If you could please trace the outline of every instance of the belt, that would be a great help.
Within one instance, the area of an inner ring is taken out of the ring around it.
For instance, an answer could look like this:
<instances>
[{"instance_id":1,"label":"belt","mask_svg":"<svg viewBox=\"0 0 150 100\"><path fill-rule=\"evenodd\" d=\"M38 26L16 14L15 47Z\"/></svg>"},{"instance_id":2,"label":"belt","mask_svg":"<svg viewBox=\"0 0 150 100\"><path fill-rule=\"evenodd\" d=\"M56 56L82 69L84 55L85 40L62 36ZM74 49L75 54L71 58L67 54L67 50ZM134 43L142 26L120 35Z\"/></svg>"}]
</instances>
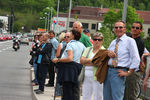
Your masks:
<instances>
[{"instance_id":1,"label":"belt","mask_svg":"<svg viewBox=\"0 0 150 100\"><path fill-rule=\"evenodd\" d=\"M125 67L118 66L114 67L113 65L108 65L109 68L113 68L120 69L125 69L129 70L129 68Z\"/></svg>"}]
</instances>

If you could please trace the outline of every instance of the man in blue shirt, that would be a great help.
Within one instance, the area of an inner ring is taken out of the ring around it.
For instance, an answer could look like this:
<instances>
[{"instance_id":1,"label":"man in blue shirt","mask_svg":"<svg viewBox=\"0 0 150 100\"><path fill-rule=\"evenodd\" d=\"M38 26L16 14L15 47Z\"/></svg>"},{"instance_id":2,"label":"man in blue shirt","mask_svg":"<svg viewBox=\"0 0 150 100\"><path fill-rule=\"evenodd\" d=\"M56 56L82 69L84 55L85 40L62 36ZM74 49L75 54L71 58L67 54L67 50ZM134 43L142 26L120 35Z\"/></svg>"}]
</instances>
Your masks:
<instances>
[{"instance_id":1,"label":"man in blue shirt","mask_svg":"<svg viewBox=\"0 0 150 100\"><path fill-rule=\"evenodd\" d=\"M138 68L140 63L140 58L138 52L137 46L135 40L125 35L126 28L125 23L122 21L117 21L114 25L114 32L116 36L116 39L112 41L108 49L109 51L108 55L110 58L108 62L108 70L105 81L104 82L104 91L103 89L104 100L123 100L125 87L125 83L126 77L130 75L134 70Z\"/></svg>"},{"instance_id":2,"label":"man in blue shirt","mask_svg":"<svg viewBox=\"0 0 150 100\"><path fill-rule=\"evenodd\" d=\"M56 58L56 51L59 43L58 42L55 37L55 35L54 31L50 31L48 32L50 36L50 40L49 40L51 44L52 42L53 49L52 47L51 58L49 59L54 60L52 59ZM54 65L55 65L52 61L51 64L50 63L48 71L49 75L49 79L48 84L45 85L51 87L54 86L54 78L55 78Z\"/></svg>"}]
</instances>

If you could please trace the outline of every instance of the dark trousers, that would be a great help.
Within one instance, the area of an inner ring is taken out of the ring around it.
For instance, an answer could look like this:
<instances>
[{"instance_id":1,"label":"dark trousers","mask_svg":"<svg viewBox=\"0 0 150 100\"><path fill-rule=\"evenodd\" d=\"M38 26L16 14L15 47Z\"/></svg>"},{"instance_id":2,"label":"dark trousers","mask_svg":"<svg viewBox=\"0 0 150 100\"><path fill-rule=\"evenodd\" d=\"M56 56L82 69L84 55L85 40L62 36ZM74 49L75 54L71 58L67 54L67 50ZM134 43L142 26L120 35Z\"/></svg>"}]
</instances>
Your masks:
<instances>
[{"instance_id":1,"label":"dark trousers","mask_svg":"<svg viewBox=\"0 0 150 100\"><path fill-rule=\"evenodd\" d=\"M48 65L46 64L40 64L39 67L39 82L38 80L39 84L39 89L42 91L44 91L45 80L47 75L48 67Z\"/></svg>"},{"instance_id":2,"label":"dark trousers","mask_svg":"<svg viewBox=\"0 0 150 100\"><path fill-rule=\"evenodd\" d=\"M71 82L64 82L62 83L63 87L63 99L66 100L77 100L75 96L75 87L77 87L76 84L75 84Z\"/></svg>"},{"instance_id":3,"label":"dark trousers","mask_svg":"<svg viewBox=\"0 0 150 100\"><path fill-rule=\"evenodd\" d=\"M54 85L54 81L55 75L54 69L55 63L51 62L49 66L48 67L49 80L48 84L53 85Z\"/></svg>"},{"instance_id":4,"label":"dark trousers","mask_svg":"<svg viewBox=\"0 0 150 100\"><path fill-rule=\"evenodd\" d=\"M39 64L37 64L37 74L36 75L38 83L39 81Z\"/></svg>"},{"instance_id":5,"label":"dark trousers","mask_svg":"<svg viewBox=\"0 0 150 100\"><path fill-rule=\"evenodd\" d=\"M80 86L75 86L74 89L75 93L74 91L75 95L75 100L80 100Z\"/></svg>"}]
</instances>

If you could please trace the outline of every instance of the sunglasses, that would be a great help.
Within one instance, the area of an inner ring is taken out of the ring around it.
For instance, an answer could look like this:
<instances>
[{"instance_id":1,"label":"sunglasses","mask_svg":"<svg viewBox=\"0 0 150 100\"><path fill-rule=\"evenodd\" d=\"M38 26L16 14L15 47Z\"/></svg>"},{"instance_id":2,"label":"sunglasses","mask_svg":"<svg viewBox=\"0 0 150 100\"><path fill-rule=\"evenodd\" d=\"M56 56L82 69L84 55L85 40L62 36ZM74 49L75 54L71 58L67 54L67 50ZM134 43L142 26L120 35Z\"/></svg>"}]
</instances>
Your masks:
<instances>
[{"instance_id":1,"label":"sunglasses","mask_svg":"<svg viewBox=\"0 0 150 100\"><path fill-rule=\"evenodd\" d=\"M104 39L92 39L95 41L102 41Z\"/></svg>"},{"instance_id":2,"label":"sunglasses","mask_svg":"<svg viewBox=\"0 0 150 100\"><path fill-rule=\"evenodd\" d=\"M137 29L137 30L141 28L139 27L132 26L132 29Z\"/></svg>"},{"instance_id":3,"label":"sunglasses","mask_svg":"<svg viewBox=\"0 0 150 100\"><path fill-rule=\"evenodd\" d=\"M65 36L64 38L69 38L69 36Z\"/></svg>"},{"instance_id":4,"label":"sunglasses","mask_svg":"<svg viewBox=\"0 0 150 100\"><path fill-rule=\"evenodd\" d=\"M121 26L117 26L113 28L118 29L118 28L121 29L125 27Z\"/></svg>"}]
</instances>

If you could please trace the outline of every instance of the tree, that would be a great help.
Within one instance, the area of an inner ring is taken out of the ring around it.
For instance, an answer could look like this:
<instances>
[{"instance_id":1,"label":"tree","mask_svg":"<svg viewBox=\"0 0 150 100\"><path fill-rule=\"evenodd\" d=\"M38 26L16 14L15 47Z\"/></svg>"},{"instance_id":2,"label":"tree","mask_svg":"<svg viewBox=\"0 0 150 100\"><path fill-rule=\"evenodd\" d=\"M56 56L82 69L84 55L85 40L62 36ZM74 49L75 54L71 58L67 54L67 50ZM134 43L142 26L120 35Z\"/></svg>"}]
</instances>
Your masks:
<instances>
[{"instance_id":1,"label":"tree","mask_svg":"<svg viewBox=\"0 0 150 100\"><path fill-rule=\"evenodd\" d=\"M110 9L104 16L104 20L103 25L109 28L110 28L111 32L113 28L113 24L118 20L121 20L122 18L123 7L122 9L123 5L124 4L120 4L119 7L121 9L113 10L115 9ZM130 31L130 29L132 25L133 22L138 21L142 22L143 24L143 19L140 19L137 13L136 14L136 9L131 7L132 6L128 6L127 9L126 25L127 31Z\"/></svg>"},{"instance_id":2,"label":"tree","mask_svg":"<svg viewBox=\"0 0 150 100\"><path fill-rule=\"evenodd\" d=\"M123 5L124 4L120 4L119 6L118 4L118 8L119 8L121 9L116 9L116 10L111 8L104 16L104 22L102 24L103 26L100 31L103 33L104 37L104 46L107 48L111 42L114 38L115 37L113 33L113 26L115 22L122 19L122 13L123 9L121 5ZM139 18L138 14L136 14L136 9L135 9L130 6L128 6L127 9L127 14L126 23L126 27L127 31L130 31L131 26L133 22L138 21L144 22L143 21L143 20Z\"/></svg>"}]
</instances>

